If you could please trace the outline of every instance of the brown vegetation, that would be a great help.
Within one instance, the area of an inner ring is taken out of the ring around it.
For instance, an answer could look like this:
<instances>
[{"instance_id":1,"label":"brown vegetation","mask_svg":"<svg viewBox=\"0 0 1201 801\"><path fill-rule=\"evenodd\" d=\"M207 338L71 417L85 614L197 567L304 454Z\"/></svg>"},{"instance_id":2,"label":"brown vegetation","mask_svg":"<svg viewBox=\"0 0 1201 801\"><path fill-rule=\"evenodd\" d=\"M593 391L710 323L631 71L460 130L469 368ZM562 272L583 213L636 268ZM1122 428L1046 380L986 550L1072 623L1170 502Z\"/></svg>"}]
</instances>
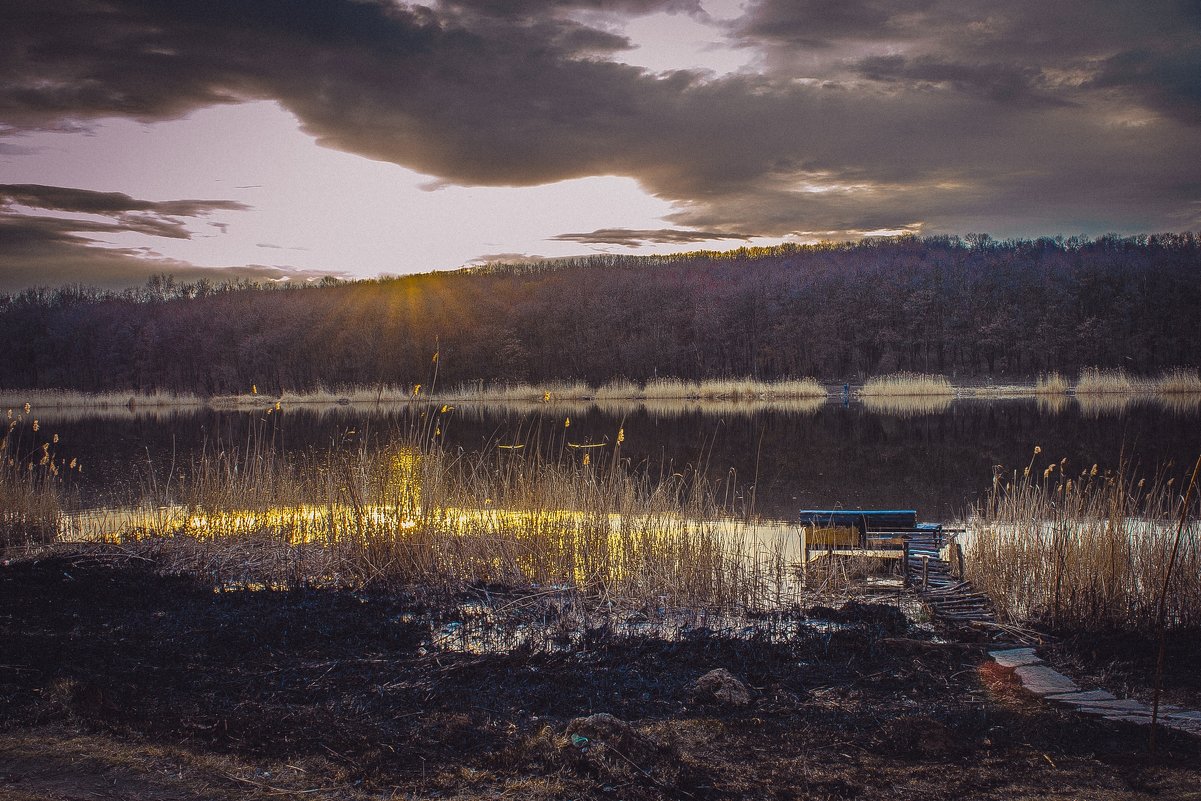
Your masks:
<instances>
[{"instance_id":1,"label":"brown vegetation","mask_svg":"<svg viewBox=\"0 0 1201 801\"><path fill-rule=\"evenodd\" d=\"M1105 471L1094 465L1079 472L1067 470L1066 463L1039 463L1037 451L1023 474L997 478L988 497L976 509L970 524L967 566L970 580L990 596L1003 617L1018 623L1041 622L1058 629L1125 629L1144 632L1154 631L1160 594L1171 557L1180 514L1178 481L1161 473L1150 479L1137 479L1125 470ZM1188 513L1181 546L1166 598L1168 626L1181 629L1201 628L1201 530L1198 526L1198 504L1194 501Z\"/></svg>"}]
</instances>

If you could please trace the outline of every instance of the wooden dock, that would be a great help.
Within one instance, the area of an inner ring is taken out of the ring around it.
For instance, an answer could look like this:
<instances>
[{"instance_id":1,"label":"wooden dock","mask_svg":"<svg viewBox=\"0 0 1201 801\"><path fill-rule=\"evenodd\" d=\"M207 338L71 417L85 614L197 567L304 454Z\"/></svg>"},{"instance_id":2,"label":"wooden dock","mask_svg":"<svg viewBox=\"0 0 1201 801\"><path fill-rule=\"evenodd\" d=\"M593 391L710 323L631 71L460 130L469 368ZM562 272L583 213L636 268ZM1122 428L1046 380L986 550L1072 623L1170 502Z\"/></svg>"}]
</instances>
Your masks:
<instances>
[{"instance_id":1,"label":"wooden dock","mask_svg":"<svg viewBox=\"0 0 1201 801\"><path fill-rule=\"evenodd\" d=\"M997 625L995 611L988 597L976 591L964 577L963 550L954 538L954 532L934 523L918 523L916 510L822 510L806 509L799 512L801 565L804 570L813 559L840 557L863 557L901 560L905 585L915 592L928 607L936 620L960 624Z\"/></svg>"},{"instance_id":2,"label":"wooden dock","mask_svg":"<svg viewBox=\"0 0 1201 801\"><path fill-rule=\"evenodd\" d=\"M976 590L963 576L962 548L952 540L948 542L945 532L939 530L917 531L908 537L905 578L907 586L911 587L928 607L936 620L964 624L996 622L995 611L989 598Z\"/></svg>"}]
</instances>

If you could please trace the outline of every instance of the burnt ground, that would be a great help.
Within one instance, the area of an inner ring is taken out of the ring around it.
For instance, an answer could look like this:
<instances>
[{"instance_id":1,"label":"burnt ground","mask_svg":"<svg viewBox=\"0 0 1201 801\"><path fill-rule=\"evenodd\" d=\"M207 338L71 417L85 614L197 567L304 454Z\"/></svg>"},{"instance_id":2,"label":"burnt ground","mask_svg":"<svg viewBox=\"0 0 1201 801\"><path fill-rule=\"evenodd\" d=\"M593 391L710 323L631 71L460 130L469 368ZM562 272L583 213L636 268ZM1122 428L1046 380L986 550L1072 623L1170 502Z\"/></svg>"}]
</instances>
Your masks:
<instances>
[{"instance_id":1,"label":"burnt ground","mask_svg":"<svg viewBox=\"0 0 1201 801\"><path fill-rule=\"evenodd\" d=\"M1081 717L1028 696L1009 672L986 660L983 644L934 642L874 606L843 608L841 629L807 630L777 642L701 634L671 641L593 631L569 651L531 649L481 655L431 649L428 624L413 621L414 605L402 596L330 590L216 592L185 577L162 576L144 561L107 562L61 556L0 566L0 797L16 799L147 799L151 801L248 798L781 799L1201 799L1201 740L1164 730L1157 753L1148 753L1146 729ZM741 706L695 697L691 684L713 668L726 668L751 688L751 702ZM611 738L571 721L600 711L630 724Z\"/></svg>"},{"instance_id":2,"label":"burnt ground","mask_svg":"<svg viewBox=\"0 0 1201 801\"><path fill-rule=\"evenodd\" d=\"M1159 647L1155 634L1143 634L1117 630L1102 630L1086 632L1054 631L1039 652L1055 666L1077 678L1082 685L1105 688L1121 697L1134 697L1149 704L1152 699ZM1165 641L1164 675L1161 701L1201 711L1201 629L1169 631Z\"/></svg>"}]
</instances>

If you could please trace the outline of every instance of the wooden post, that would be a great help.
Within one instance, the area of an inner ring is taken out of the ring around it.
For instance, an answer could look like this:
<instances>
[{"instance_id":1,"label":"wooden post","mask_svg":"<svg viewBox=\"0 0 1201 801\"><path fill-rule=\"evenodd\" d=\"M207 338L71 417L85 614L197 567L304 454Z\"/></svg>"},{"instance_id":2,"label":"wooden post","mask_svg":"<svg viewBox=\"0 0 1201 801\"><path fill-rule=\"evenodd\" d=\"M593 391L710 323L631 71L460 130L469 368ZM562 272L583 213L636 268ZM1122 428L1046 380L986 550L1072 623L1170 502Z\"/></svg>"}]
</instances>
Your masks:
<instances>
[{"instance_id":1,"label":"wooden post","mask_svg":"<svg viewBox=\"0 0 1201 801\"><path fill-rule=\"evenodd\" d=\"M902 548L903 552L903 586L907 587L911 585L910 578L910 545L909 540L906 536L903 540Z\"/></svg>"},{"instance_id":2,"label":"wooden post","mask_svg":"<svg viewBox=\"0 0 1201 801\"><path fill-rule=\"evenodd\" d=\"M963 549L960 543L956 541L954 544L954 550L959 572L959 577L962 581L966 579L965 563Z\"/></svg>"},{"instance_id":3,"label":"wooden post","mask_svg":"<svg viewBox=\"0 0 1201 801\"><path fill-rule=\"evenodd\" d=\"M807 587L807 578L809 558L808 543L808 526L802 526L800 532L800 550L802 570L802 587Z\"/></svg>"},{"instance_id":4,"label":"wooden post","mask_svg":"<svg viewBox=\"0 0 1201 801\"><path fill-rule=\"evenodd\" d=\"M928 590L929 566L929 555L922 555L922 581L921 588L923 593Z\"/></svg>"}]
</instances>

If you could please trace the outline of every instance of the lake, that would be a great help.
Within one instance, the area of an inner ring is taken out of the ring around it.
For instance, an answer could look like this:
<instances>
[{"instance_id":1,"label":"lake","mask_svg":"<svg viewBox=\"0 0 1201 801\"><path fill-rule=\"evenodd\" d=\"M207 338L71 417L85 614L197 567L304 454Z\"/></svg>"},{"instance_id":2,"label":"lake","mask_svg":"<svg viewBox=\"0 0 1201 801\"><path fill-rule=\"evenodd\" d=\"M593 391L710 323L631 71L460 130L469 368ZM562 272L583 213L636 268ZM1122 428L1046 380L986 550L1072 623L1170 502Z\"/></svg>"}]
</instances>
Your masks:
<instances>
[{"instance_id":1,"label":"lake","mask_svg":"<svg viewBox=\"0 0 1201 801\"><path fill-rule=\"evenodd\" d=\"M60 436L53 449L56 459L80 459L85 469L70 479L85 507L120 506L137 499L146 484L187 471L191 457L202 450L269 446L289 450L383 446L400 438L426 415L437 416L440 434L448 445L473 451L501 444L529 443L571 459L612 447L621 431L623 458L652 476L698 468L720 487L720 494L768 519L791 520L801 507L916 508L923 520L959 519L989 489L995 470L1021 471L1039 445L1038 465L1067 458L1069 470L1117 468L1123 461L1146 474L1171 463L1179 473L1201 453L1201 414L1195 401L1173 404L1123 398L1100 403L1058 397L1055 403L1031 400L942 400L880 405L835 400L786 404L552 404L456 407L443 413L437 405L293 407L278 412L194 410L136 412L120 408L96 412L34 408L29 416L39 419L40 437ZM592 444L598 449L567 447Z\"/></svg>"}]
</instances>

